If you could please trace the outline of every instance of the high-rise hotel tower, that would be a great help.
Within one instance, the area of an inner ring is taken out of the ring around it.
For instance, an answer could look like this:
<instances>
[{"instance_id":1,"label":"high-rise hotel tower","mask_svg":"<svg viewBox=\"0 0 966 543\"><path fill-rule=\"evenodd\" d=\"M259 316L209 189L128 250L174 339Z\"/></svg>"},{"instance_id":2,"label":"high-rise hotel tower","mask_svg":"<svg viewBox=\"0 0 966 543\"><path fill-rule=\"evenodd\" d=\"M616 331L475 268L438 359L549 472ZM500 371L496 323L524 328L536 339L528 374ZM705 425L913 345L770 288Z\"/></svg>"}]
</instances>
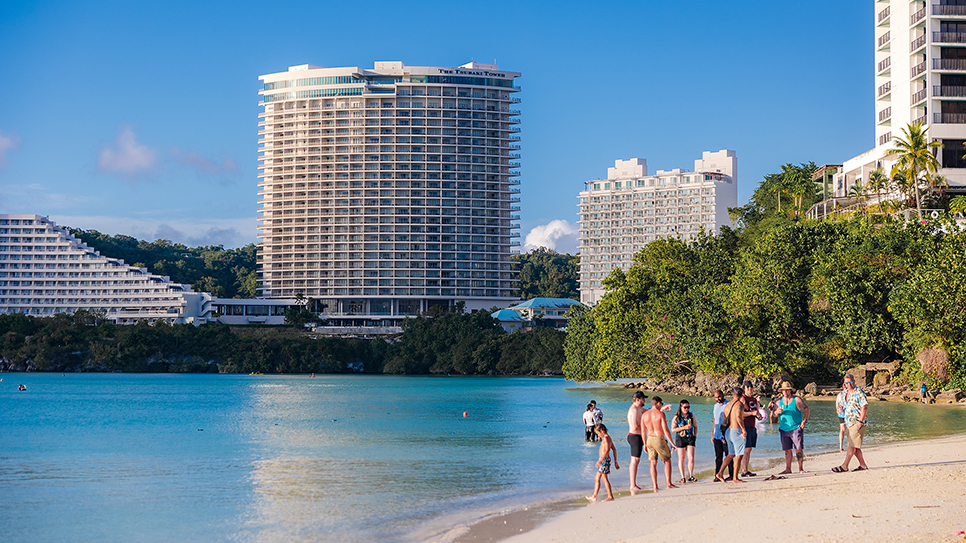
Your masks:
<instances>
[{"instance_id":1,"label":"high-rise hotel tower","mask_svg":"<svg viewBox=\"0 0 966 543\"><path fill-rule=\"evenodd\" d=\"M514 301L515 280L511 270L511 250L519 244L519 116L514 80L521 74L500 70L496 64L471 63L458 67L416 67L397 62L376 62L374 68L293 66L288 71L261 76L260 153L259 179L260 296L268 298L292 298L301 294L316 301L315 310L346 326L396 325L405 317L462 300L470 311Z\"/></svg>"},{"instance_id":2,"label":"high-rise hotel tower","mask_svg":"<svg viewBox=\"0 0 966 543\"><path fill-rule=\"evenodd\" d=\"M943 169L939 173L945 176L953 192L966 191L966 164L964 143L966 139L966 0L932 0L928 2L903 0L871 0L874 4L875 51L874 84L875 116L875 148L845 162L832 187L835 196L845 196L856 183L865 183L870 172L881 166L887 173L894 160L884 154L893 146L893 138L903 137L902 129L917 121L926 126L929 139L945 144L936 152Z\"/></svg>"}]
</instances>

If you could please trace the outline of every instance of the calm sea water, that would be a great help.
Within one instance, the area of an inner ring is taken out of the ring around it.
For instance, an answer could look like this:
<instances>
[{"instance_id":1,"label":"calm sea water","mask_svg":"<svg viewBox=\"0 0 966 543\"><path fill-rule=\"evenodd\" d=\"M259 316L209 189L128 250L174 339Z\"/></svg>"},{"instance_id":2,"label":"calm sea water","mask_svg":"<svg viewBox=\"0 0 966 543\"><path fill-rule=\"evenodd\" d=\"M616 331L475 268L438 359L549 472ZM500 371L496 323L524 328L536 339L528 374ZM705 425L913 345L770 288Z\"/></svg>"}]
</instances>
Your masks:
<instances>
[{"instance_id":1,"label":"calm sea water","mask_svg":"<svg viewBox=\"0 0 966 543\"><path fill-rule=\"evenodd\" d=\"M559 378L331 376L142 375L121 374L0 374L0 531L5 542L241 541L246 542L335 541L424 541L486 514L541 500L571 496L591 489L597 446L584 443L581 415L588 400L597 398L617 443L622 465L628 458L625 415L630 394L624 390L577 385ZM869 439L872 443L966 432L966 412L959 409L881 403L873 404ZM837 423L831 402L812 402L813 413L805 444L809 452L836 449ZM706 399L690 398L699 422L698 469L706 469L713 464L708 432L711 403ZM764 426L755 458L780 456L776 427ZM611 477L619 489L627 486L625 469ZM646 484L646 469L638 481Z\"/></svg>"}]
</instances>

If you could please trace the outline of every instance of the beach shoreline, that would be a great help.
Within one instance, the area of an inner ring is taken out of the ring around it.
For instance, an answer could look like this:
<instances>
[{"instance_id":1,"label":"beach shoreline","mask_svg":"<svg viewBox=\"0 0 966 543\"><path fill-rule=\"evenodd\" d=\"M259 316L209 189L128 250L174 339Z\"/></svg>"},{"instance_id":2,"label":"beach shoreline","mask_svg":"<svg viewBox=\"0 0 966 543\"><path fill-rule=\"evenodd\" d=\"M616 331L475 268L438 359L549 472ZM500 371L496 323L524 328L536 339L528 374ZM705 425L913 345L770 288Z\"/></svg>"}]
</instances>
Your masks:
<instances>
[{"instance_id":1,"label":"beach shoreline","mask_svg":"<svg viewBox=\"0 0 966 543\"><path fill-rule=\"evenodd\" d=\"M612 476L616 501L590 504L578 496L490 515L468 526L455 527L446 537L436 540L457 543L494 543L581 542L588 540L634 542L676 540L686 533L688 539L721 536L723 529L741 526L743 539L754 541L805 539L820 541L849 541L857 537L886 541L959 541L956 531L966 530L966 496L961 487L966 481L966 433L938 438L892 442L862 449L870 468L868 472L836 474L830 468L841 464L845 454L837 451L806 456L806 474L793 473L782 480L764 480L784 469L784 459L775 457L752 459L760 474L744 485L711 482L710 474L679 489L661 489L657 496L648 491L632 497L627 491L624 469ZM637 483L650 487L645 459ZM735 500L754 500L754 507L734 507ZM659 465L659 479L664 479Z\"/></svg>"}]
</instances>

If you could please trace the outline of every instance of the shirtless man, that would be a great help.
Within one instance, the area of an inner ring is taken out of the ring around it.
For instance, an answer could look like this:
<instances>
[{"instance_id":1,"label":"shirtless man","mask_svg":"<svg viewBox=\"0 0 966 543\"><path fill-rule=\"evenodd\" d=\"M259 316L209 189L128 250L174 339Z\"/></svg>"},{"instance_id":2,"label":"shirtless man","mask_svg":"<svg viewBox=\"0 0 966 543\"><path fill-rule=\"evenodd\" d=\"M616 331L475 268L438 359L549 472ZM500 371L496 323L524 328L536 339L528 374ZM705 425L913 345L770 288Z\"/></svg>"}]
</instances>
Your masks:
<instances>
[{"instance_id":1,"label":"shirtless man","mask_svg":"<svg viewBox=\"0 0 966 543\"><path fill-rule=\"evenodd\" d=\"M733 399L724 410L723 417L729 422L725 434L728 450L728 454L723 461L721 469L716 475L716 480L725 481L724 473L729 462L733 461L734 469L732 483L745 483L739 477L740 470L745 450L747 431L744 424L744 418L752 413L746 410L744 402L742 401L743 391L742 387L735 387L733 391Z\"/></svg>"},{"instance_id":2,"label":"shirtless man","mask_svg":"<svg viewBox=\"0 0 966 543\"><path fill-rule=\"evenodd\" d=\"M652 408L644 412L641 417L641 428L644 441L644 453L647 453L650 461L650 474L653 485L653 492L658 493L657 472L657 462L659 457L664 463L664 471L666 476L667 488L677 488L671 481L671 449L675 449L672 436L668 426L666 417L663 411L663 401L655 395L652 399Z\"/></svg>"},{"instance_id":3,"label":"shirtless man","mask_svg":"<svg viewBox=\"0 0 966 543\"><path fill-rule=\"evenodd\" d=\"M629 429L627 439L631 449L630 472L630 494L634 495L641 490L636 483L636 479L642 451L643 451L644 444L641 432L641 417L645 410L644 405L647 397L642 391L636 391L633 396L631 405L627 413L627 420Z\"/></svg>"}]
</instances>

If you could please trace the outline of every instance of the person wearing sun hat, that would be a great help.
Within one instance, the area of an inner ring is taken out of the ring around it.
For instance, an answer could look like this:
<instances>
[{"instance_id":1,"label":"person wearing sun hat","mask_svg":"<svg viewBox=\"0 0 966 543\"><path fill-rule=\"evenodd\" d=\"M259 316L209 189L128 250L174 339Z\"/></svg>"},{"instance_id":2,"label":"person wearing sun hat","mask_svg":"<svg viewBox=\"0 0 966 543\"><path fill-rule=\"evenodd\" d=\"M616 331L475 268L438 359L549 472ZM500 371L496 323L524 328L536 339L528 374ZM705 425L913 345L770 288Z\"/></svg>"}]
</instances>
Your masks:
<instances>
[{"instance_id":1,"label":"person wearing sun hat","mask_svg":"<svg viewBox=\"0 0 966 543\"><path fill-rule=\"evenodd\" d=\"M810 412L809 408L802 398L794 394L795 390L790 382L783 381L780 388L781 396L776 402L773 413L778 419L781 445L785 454L786 468L781 474L791 474L792 450L794 447L800 473L806 473L803 467L804 431Z\"/></svg>"}]
</instances>

